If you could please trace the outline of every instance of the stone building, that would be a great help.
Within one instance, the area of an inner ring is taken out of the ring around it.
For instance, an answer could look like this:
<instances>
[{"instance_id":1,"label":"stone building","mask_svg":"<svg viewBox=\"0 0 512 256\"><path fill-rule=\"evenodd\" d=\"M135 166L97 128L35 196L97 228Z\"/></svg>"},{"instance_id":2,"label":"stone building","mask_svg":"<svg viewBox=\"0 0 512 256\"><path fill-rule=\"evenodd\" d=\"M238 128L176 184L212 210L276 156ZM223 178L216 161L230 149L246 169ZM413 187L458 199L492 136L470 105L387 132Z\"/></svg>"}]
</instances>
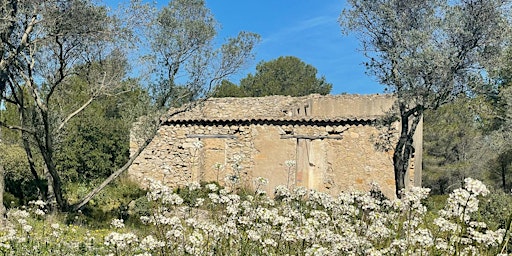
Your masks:
<instances>
[{"instance_id":1,"label":"stone building","mask_svg":"<svg viewBox=\"0 0 512 256\"><path fill-rule=\"evenodd\" d=\"M253 98L211 98L194 107L190 110L167 118L153 141L134 162L128 172L132 178L141 181L149 177L160 180L172 186L183 185L192 181L217 181L222 184L252 186L254 177L264 177L270 181L264 188L270 193L276 185L302 186L333 194L343 191L358 190L367 190L372 182L378 183L387 196L394 196L394 178L392 157L394 143L397 139L399 126L398 122L388 125L382 125L378 120L393 106L394 98L389 95L310 95L302 97L276 96ZM420 123L415 139L415 155L411 163L411 167L407 175L406 185L421 185L421 166L422 124ZM132 150L136 148L136 140L132 139L131 146Z\"/></svg>"}]
</instances>

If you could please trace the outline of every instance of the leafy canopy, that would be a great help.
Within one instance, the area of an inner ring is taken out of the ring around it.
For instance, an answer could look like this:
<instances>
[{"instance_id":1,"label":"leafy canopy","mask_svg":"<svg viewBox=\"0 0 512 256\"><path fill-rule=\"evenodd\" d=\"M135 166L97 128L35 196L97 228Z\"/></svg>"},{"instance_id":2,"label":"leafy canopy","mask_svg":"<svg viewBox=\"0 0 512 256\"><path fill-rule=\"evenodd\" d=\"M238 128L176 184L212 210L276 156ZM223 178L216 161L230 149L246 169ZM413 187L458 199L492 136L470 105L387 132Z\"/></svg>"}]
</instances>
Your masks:
<instances>
[{"instance_id":1,"label":"leafy canopy","mask_svg":"<svg viewBox=\"0 0 512 256\"><path fill-rule=\"evenodd\" d=\"M316 93L324 95L329 94L332 88L332 84L326 82L325 77L317 78L317 69L311 65L305 63L296 57L290 56L285 56L266 62L263 61L258 64L254 75L250 74L241 80L239 87L232 83L225 81L216 89L214 97L259 97L273 95L279 95L302 96Z\"/></svg>"}]
</instances>

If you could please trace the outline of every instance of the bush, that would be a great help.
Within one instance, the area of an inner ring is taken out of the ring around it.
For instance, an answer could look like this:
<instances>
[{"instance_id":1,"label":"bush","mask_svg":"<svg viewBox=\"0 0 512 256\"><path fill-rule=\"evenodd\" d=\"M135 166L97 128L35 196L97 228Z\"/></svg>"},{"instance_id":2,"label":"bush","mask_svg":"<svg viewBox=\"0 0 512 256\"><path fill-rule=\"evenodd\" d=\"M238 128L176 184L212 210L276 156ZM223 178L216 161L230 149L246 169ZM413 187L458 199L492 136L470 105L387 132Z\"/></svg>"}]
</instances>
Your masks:
<instances>
[{"instance_id":1,"label":"bush","mask_svg":"<svg viewBox=\"0 0 512 256\"><path fill-rule=\"evenodd\" d=\"M0 156L0 164L3 165L5 172L5 191L16 197L16 200L10 199L4 202L18 201L22 204L25 204L32 200L36 200L46 192L44 191L40 191L39 188L46 188L46 183L42 181L36 181L34 176L30 172L26 154L23 148L18 145L10 145L0 144L0 152L2 152L2 156Z\"/></svg>"},{"instance_id":2,"label":"bush","mask_svg":"<svg viewBox=\"0 0 512 256\"><path fill-rule=\"evenodd\" d=\"M480 219L486 221L490 228L494 229L503 228L507 228L507 224L512 216L512 194L506 193L499 189L492 191L489 196L483 199L480 207L478 213Z\"/></svg>"},{"instance_id":3,"label":"bush","mask_svg":"<svg viewBox=\"0 0 512 256\"><path fill-rule=\"evenodd\" d=\"M103 189L94 199L90 200L88 204L83 207L79 213L68 214L67 223L86 225L102 228L110 226L110 220L114 218L119 219L128 220L130 216L129 206L132 202L141 198L145 198L146 191L140 188L138 184L126 178L121 178ZM67 195L71 203L75 203L86 195L91 190L97 186L98 181L90 184L80 183L69 183L67 186Z\"/></svg>"}]
</instances>

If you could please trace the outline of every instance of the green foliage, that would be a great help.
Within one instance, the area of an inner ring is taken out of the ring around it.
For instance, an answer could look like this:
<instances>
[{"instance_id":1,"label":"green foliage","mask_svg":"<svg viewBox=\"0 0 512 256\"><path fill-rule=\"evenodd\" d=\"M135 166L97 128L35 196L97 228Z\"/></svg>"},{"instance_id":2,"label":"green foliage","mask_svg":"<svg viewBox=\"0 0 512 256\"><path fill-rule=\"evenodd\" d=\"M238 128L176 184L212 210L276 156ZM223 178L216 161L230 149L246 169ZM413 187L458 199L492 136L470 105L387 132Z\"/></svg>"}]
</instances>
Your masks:
<instances>
[{"instance_id":1,"label":"green foliage","mask_svg":"<svg viewBox=\"0 0 512 256\"><path fill-rule=\"evenodd\" d=\"M135 199L129 209L129 213L130 219L133 221L139 221L141 216L147 216L152 213L151 212L151 205L149 201L148 201L146 197L140 197L136 199Z\"/></svg>"},{"instance_id":2,"label":"green foliage","mask_svg":"<svg viewBox=\"0 0 512 256\"><path fill-rule=\"evenodd\" d=\"M70 213L67 217L66 222L75 224L86 225L93 227L105 228L109 226L111 219L119 219L130 220L131 222L138 223L138 218L142 213L147 212L143 207L147 207L141 202L143 200L148 201L145 197L146 191L141 189L138 184L125 178L115 182L103 190L78 213ZM98 184L68 183L66 187L67 196L72 204L80 199L92 188ZM137 208L133 210L134 204L137 204Z\"/></svg>"},{"instance_id":3,"label":"green foliage","mask_svg":"<svg viewBox=\"0 0 512 256\"><path fill-rule=\"evenodd\" d=\"M15 1L3 2L0 17L4 22L0 28L1 59L0 72L0 94L2 104L10 105L17 110L20 121L19 126L13 128L25 131L24 146L28 154L28 146L33 147L34 154L38 153L42 156L44 168L51 177L53 195L57 205L56 209L66 210L68 203L63 196L61 174L56 168L56 161L54 153L58 151L65 127L70 121L93 101L101 97L117 94L124 85L123 80L126 74L125 43L127 38L125 24L110 16L107 8L89 0L73 0L69 1ZM76 105L60 105L56 95L72 90L77 77L81 77L80 83L86 84L74 99ZM3 125L12 128L12 123Z\"/></svg>"},{"instance_id":4,"label":"green foliage","mask_svg":"<svg viewBox=\"0 0 512 256\"><path fill-rule=\"evenodd\" d=\"M459 97L453 103L447 104L434 111L429 111L425 112L423 138L424 145L423 164L423 185L432 189L432 193L437 194L442 194L447 193L456 188L460 187L465 177L474 177L482 180L486 178L486 174L480 170L485 169L483 164L490 159L491 155L485 153L486 142L481 130L482 124L481 120L484 113L474 106L482 103L479 98L473 98Z\"/></svg>"},{"instance_id":5,"label":"green foliage","mask_svg":"<svg viewBox=\"0 0 512 256\"><path fill-rule=\"evenodd\" d=\"M12 125L18 126L20 125L19 116L18 110L12 105L8 104L3 106L5 107L0 107L0 122ZM21 139L21 133L17 130L10 129L0 126L0 142L9 144L13 144L20 143Z\"/></svg>"},{"instance_id":6,"label":"green foliage","mask_svg":"<svg viewBox=\"0 0 512 256\"><path fill-rule=\"evenodd\" d=\"M8 192L4 192L3 197L3 201L7 209L8 208L15 208L20 207L23 205L19 199L19 198Z\"/></svg>"},{"instance_id":7,"label":"green foliage","mask_svg":"<svg viewBox=\"0 0 512 256\"><path fill-rule=\"evenodd\" d=\"M216 87L213 93L214 98L215 97L245 97L246 95L242 89L240 87L233 83L229 81L225 80L223 80L220 85Z\"/></svg>"},{"instance_id":8,"label":"green foliage","mask_svg":"<svg viewBox=\"0 0 512 256\"><path fill-rule=\"evenodd\" d=\"M496 189L490 193L490 195L482 200L479 209L478 213L481 220L487 222L487 223L491 229L496 229L501 228L506 229L512 215L511 208L512 210L512 194L504 192L498 189Z\"/></svg>"},{"instance_id":9,"label":"green foliage","mask_svg":"<svg viewBox=\"0 0 512 256\"><path fill-rule=\"evenodd\" d=\"M127 161L129 156L129 136L131 124L138 114L142 114L138 105L144 104L145 92L140 90L131 89L130 81L127 81L123 92L116 97L102 97L90 103L90 105L70 121L60 136L59 142L56 146L55 159L57 171L67 180L75 182L86 182L96 179L105 178ZM64 116L72 111L88 100L89 95L85 92L89 89L84 77L77 76L72 78L72 83L64 90L56 90L54 98L58 103L58 108L54 109L54 113L60 113Z\"/></svg>"},{"instance_id":10,"label":"green foliage","mask_svg":"<svg viewBox=\"0 0 512 256\"><path fill-rule=\"evenodd\" d=\"M489 172L488 176L490 180L494 181L494 184L501 189L506 192L512 191L512 148L506 148L499 152L493 158L489 159L488 164Z\"/></svg>"},{"instance_id":11,"label":"green foliage","mask_svg":"<svg viewBox=\"0 0 512 256\"><path fill-rule=\"evenodd\" d=\"M208 190L204 185L209 184L205 182L197 183L193 182L188 185L188 186L176 188L174 192L181 197L184 201L183 203L188 206L191 207L197 206L198 201L196 201L200 198L206 198L211 191ZM218 187L218 183L211 183L216 185Z\"/></svg>"},{"instance_id":12,"label":"green foliage","mask_svg":"<svg viewBox=\"0 0 512 256\"><path fill-rule=\"evenodd\" d=\"M215 90L214 97L259 97L273 95L279 95L302 96L316 93L324 95L329 94L333 85L326 82L325 77L317 78L317 69L310 65L305 63L296 57L290 56L280 57L274 60L266 62L262 61L257 65L255 74L250 74L241 80L239 88L234 83L224 82Z\"/></svg>"},{"instance_id":13,"label":"green foliage","mask_svg":"<svg viewBox=\"0 0 512 256\"><path fill-rule=\"evenodd\" d=\"M0 143L0 151L2 154L0 157L0 164L3 165L5 172L5 191L17 198L16 200L12 199L5 199L8 201L4 201L8 206L10 201L19 201L23 204L27 204L30 200L34 200L43 195L44 191L39 191L38 189L39 185L30 172L26 154L23 148L18 145L8 145ZM39 163L42 163L39 158Z\"/></svg>"}]
</instances>

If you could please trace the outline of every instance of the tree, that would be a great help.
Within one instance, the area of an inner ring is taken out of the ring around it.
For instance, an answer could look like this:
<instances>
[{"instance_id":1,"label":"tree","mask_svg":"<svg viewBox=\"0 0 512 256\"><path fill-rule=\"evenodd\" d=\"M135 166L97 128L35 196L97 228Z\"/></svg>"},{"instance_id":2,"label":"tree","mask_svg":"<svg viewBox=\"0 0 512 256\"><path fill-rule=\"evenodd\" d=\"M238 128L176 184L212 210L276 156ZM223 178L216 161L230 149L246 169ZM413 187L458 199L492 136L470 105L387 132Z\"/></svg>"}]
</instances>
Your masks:
<instances>
[{"instance_id":1,"label":"tree","mask_svg":"<svg viewBox=\"0 0 512 256\"><path fill-rule=\"evenodd\" d=\"M489 163L490 172L489 173L490 178L495 181L498 185L500 187L506 192L510 191L512 187L512 181L511 177L512 171L512 148L508 144L508 148L498 153Z\"/></svg>"},{"instance_id":2,"label":"tree","mask_svg":"<svg viewBox=\"0 0 512 256\"><path fill-rule=\"evenodd\" d=\"M512 143L510 139L512 135L512 87L509 79L506 78L501 80L503 82L498 89L499 91L497 99L498 102L495 106L496 109L494 118L498 124L492 127L494 129L490 131L491 144L490 148L495 154L493 158L489 160L490 178L495 181L499 187L500 187L506 192L510 191L512 184L511 173L512 175Z\"/></svg>"},{"instance_id":3,"label":"tree","mask_svg":"<svg viewBox=\"0 0 512 256\"><path fill-rule=\"evenodd\" d=\"M239 90L235 90L234 86L227 84L223 84L220 88L225 92L229 90L235 94L229 96L236 96L259 97L273 95L279 95L302 96L316 93L324 95L329 94L332 88L332 84L327 83L324 76L317 78L317 69L310 65L305 63L296 57L290 56L285 56L268 62L262 61L256 67L256 72L254 75L250 74L241 80Z\"/></svg>"},{"instance_id":4,"label":"tree","mask_svg":"<svg viewBox=\"0 0 512 256\"><path fill-rule=\"evenodd\" d=\"M213 93L213 97L219 97L217 98L226 97L246 97L246 95L242 89L240 87L233 83L229 81L225 80L223 80L220 85L216 87Z\"/></svg>"},{"instance_id":5,"label":"tree","mask_svg":"<svg viewBox=\"0 0 512 256\"><path fill-rule=\"evenodd\" d=\"M151 54L146 59L152 60L152 68L150 68L153 79L150 85L153 102L152 108L146 116L140 118L136 126L132 131L139 140L138 150L133 151L129 160L81 200L72 207L77 211L113 180L126 171L141 152L151 143L163 121L162 115L169 116L186 110L205 99L210 91L231 75L235 73L253 57L252 51L260 36L247 32L240 32L237 37L228 39L220 48L215 49L213 40L216 34L217 23L203 0L172 0L168 6L161 9L158 13L148 15L153 19L144 30L150 46ZM183 107L173 112L168 112L171 107L188 102Z\"/></svg>"},{"instance_id":6,"label":"tree","mask_svg":"<svg viewBox=\"0 0 512 256\"><path fill-rule=\"evenodd\" d=\"M493 101L494 115L491 119L490 134L492 141L491 149L496 153L496 157L489 162L490 168L490 176L505 192L509 192L512 186L512 181L511 177L512 171L512 143L510 139L512 135L512 63L511 59L512 55L512 47L509 46L505 48L505 53L501 62L499 62L499 68L494 77L498 85L489 98Z\"/></svg>"},{"instance_id":7,"label":"tree","mask_svg":"<svg viewBox=\"0 0 512 256\"><path fill-rule=\"evenodd\" d=\"M140 89L130 89L137 86L131 85L132 81L126 81L126 92L116 97L102 97L93 102L70 122L60 135L55 155L56 167L58 171L66 181L83 182L88 183L95 180L106 178L115 170L122 166L129 159L129 135L131 124L138 113L134 109L135 105L145 103L141 98L145 98L146 92ZM55 99L59 108L53 111L68 112L76 107L75 103L85 101L87 97L87 83L78 76L72 78L72 84L64 91L59 90L55 92Z\"/></svg>"},{"instance_id":8,"label":"tree","mask_svg":"<svg viewBox=\"0 0 512 256\"><path fill-rule=\"evenodd\" d=\"M365 64L369 72L397 96L398 115L401 122L400 133L393 155L394 171L397 197L405 186L405 177L411 157L414 153L413 136L425 110L434 109L471 90L476 91L486 77L487 65L496 60L504 40L504 33L508 30L507 1L497 0L461 0L457 1L437 0L432 1L414 0L380 0L376 1L348 0L350 8L343 11L339 21L342 27L358 34L362 44L362 50L368 60Z\"/></svg>"},{"instance_id":9,"label":"tree","mask_svg":"<svg viewBox=\"0 0 512 256\"><path fill-rule=\"evenodd\" d=\"M117 26L113 19L107 15L107 8L96 6L89 0L45 1L12 0L1 2L0 49L0 90L2 102L17 108L21 123L14 125L2 122L1 126L20 131L25 149L30 158L32 145L29 140L33 140L37 149L43 160L45 171L48 175L48 189L54 197L57 209L66 210L68 205L67 200L63 197L61 177L57 171L55 160L55 146L59 141L59 135L71 119L81 112L100 96L116 94L125 71L119 69L124 54L119 48L124 45L121 35L126 31ZM88 85L87 90L88 98L73 110L62 115L53 111L55 91L69 85L69 78L77 71L77 66L88 67L87 78Z\"/></svg>"},{"instance_id":10,"label":"tree","mask_svg":"<svg viewBox=\"0 0 512 256\"><path fill-rule=\"evenodd\" d=\"M272 95L279 95L302 96L317 93L324 95L329 94L333 85L326 82L325 77L317 78L317 69L310 65L305 63L296 57L290 56L280 57L274 60L267 62L260 62L256 68L256 73L254 76L250 74L245 78L241 80L240 85L247 96L258 97Z\"/></svg>"},{"instance_id":11,"label":"tree","mask_svg":"<svg viewBox=\"0 0 512 256\"><path fill-rule=\"evenodd\" d=\"M486 115L487 104L484 98L480 96L472 98L465 96L460 96L452 102L444 105L435 110L426 110L424 116L423 143L423 162L422 185L432 189L432 193L439 194L446 194L455 188L459 188L464 182L465 178L470 177L482 180L487 178L483 170L486 168L485 163L495 156L489 149L488 136L483 133Z\"/></svg>"}]
</instances>

